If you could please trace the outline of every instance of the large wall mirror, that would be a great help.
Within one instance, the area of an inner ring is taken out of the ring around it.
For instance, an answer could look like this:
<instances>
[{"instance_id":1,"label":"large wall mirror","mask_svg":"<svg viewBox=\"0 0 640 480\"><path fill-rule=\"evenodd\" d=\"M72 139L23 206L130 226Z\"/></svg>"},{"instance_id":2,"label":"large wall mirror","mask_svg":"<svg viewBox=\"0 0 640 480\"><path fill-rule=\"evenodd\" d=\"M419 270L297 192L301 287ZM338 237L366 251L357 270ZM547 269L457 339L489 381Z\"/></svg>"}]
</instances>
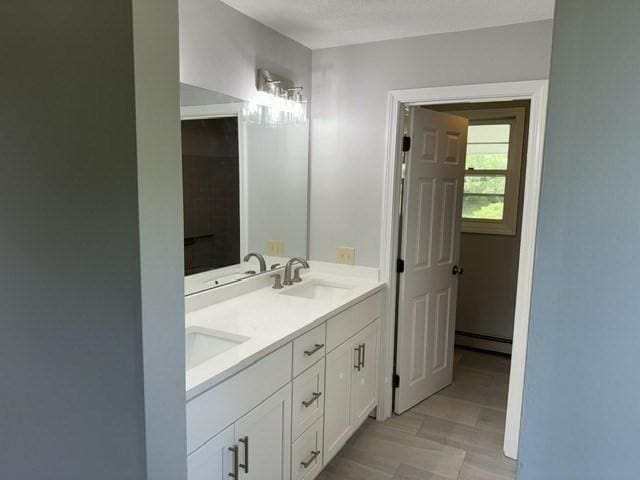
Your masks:
<instances>
[{"instance_id":1,"label":"large wall mirror","mask_svg":"<svg viewBox=\"0 0 640 480\"><path fill-rule=\"evenodd\" d=\"M305 114L285 112L273 106L255 105L236 98L187 84L181 84L181 112L184 224L185 295L191 294L280 268L293 256L307 257L307 224L309 125Z\"/></svg>"}]
</instances>

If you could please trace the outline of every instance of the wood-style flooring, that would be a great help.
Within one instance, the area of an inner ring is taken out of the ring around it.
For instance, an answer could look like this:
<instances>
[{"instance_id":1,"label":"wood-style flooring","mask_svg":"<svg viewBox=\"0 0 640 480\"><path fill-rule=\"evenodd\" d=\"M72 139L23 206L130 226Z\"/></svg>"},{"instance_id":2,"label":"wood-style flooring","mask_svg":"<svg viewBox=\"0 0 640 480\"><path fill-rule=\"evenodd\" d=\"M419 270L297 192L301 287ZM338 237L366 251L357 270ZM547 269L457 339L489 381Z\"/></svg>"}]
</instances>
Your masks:
<instances>
[{"instance_id":1,"label":"wood-style flooring","mask_svg":"<svg viewBox=\"0 0 640 480\"><path fill-rule=\"evenodd\" d=\"M383 423L370 419L361 427L319 476L319 480L508 480L515 479L516 462L502 454L510 360L505 357L457 348L455 352L454 375L453 384L400 416L395 416Z\"/></svg>"}]
</instances>

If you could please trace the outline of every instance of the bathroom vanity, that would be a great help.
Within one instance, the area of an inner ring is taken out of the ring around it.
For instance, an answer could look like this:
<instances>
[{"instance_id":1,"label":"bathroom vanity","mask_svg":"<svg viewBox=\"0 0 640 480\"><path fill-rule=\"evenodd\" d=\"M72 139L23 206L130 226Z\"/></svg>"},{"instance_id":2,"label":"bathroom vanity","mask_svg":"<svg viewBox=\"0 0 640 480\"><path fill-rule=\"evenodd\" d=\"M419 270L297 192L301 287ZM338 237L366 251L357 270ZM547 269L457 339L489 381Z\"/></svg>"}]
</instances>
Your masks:
<instances>
[{"instance_id":1,"label":"bathroom vanity","mask_svg":"<svg viewBox=\"0 0 640 480\"><path fill-rule=\"evenodd\" d=\"M308 120L302 104L297 115L283 114L283 109L256 104L190 85L181 84L185 265L185 341L188 480L254 479L259 480L310 480L315 478L377 406L379 331L383 287L377 269L308 261Z\"/></svg>"},{"instance_id":2,"label":"bathroom vanity","mask_svg":"<svg viewBox=\"0 0 640 480\"><path fill-rule=\"evenodd\" d=\"M212 480L233 478L271 480L309 480L315 478L377 406L379 330L384 285L377 280L377 270L354 267L338 267L311 261L311 269L300 282L280 290L273 289L270 278L263 276L187 298L187 366L187 439L189 480Z\"/></svg>"}]
</instances>

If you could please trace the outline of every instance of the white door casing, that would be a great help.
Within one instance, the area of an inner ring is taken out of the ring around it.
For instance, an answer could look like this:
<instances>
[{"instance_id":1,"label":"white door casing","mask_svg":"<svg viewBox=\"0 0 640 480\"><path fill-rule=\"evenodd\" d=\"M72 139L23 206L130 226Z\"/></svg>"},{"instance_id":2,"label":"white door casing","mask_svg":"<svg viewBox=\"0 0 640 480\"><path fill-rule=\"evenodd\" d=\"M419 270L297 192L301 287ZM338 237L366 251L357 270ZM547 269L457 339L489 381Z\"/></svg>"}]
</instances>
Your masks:
<instances>
[{"instance_id":1,"label":"white door casing","mask_svg":"<svg viewBox=\"0 0 640 480\"><path fill-rule=\"evenodd\" d=\"M413 106L410 117L411 148L407 156L404 187L401 256L404 261L404 273L400 274L399 284L396 371L400 379L399 385L395 390L395 413L401 413L450 384L452 380L456 303L458 279L452 272L459 258L461 217L468 121L464 118Z\"/></svg>"},{"instance_id":2,"label":"white door casing","mask_svg":"<svg viewBox=\"0 0 640 480\"><path fill-rule=\"evenodd\" d=\"M380 392L377 411L378 420L383 421L391 417L393 397L392 377L395 357L397 278L396 266L399 244L400 179L401 175L402 113L404 106L421 106L441 104L494 102L516 100L531 100L526 158L525 189L523 195L521 235L514 330L504 443L503 449L506 456L516 459L518 454L518 442L521 419L528 332L539 202L543 161L545 124L548 92L548 79L536 80L390 90L388 94L386 151L383 184L383 214L381 230L380 263L381 278L388 286L385 298L381 329Z\"/></svg>"}]
</instances>

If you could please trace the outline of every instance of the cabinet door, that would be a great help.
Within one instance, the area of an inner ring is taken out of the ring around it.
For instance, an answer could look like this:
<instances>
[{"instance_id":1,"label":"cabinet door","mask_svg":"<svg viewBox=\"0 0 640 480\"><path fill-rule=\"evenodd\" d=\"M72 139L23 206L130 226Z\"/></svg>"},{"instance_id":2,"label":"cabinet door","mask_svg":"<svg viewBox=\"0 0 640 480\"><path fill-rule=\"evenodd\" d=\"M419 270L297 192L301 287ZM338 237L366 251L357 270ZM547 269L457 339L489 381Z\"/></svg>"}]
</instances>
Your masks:
<instances>
[{"instance_id":1,"label":"cabinet door","mask_svg":"<svg viewBox=\"0 0 640 480\"><path fill-rule=\"evenodd\" d=\"M218 434L188 456L188 480L227 480L232 456L229 448L234 446L235 442L234 429L232 425Z\"/></svg>"},{"instance_id":2,"label":"cabinet door","mask_svg":"<svg viewBox=\"0 0 640 480\"><path fill-rule=\"evenodd\" d=\"M351 396L352 416L352 423L354 428L358 428L366 419L369 414L377 404L378 360L378 322L376 321L367 327L355 337L355 348L360 348L360 360L361 368L355 371L352 378Z\"/></svg>"},{"instance_id":3,"label":"cabinet door","mask_svg":"<svg viewBox=\"0 0 640 480\"><path fill-rule=\"evenodd\" d=\"M266 400L235 423L235 439L238 446L239 479L248 480L290 480L291 415L291 384L288 385Z\"/></svg>"},{"instance_id":4,"label":"cabinet door","mask_svg":"<svg viewBox=\"0 0 640 480\"><path fill-rule=\"evenodd\" d=\"M326 357L325 379L325 403L324 446L324 466L328 463L344 444L353 431L352 426L351 389L352 379L357 363L357 355L354 348L355 344L352 339L330 352Z\"/></svg>"}]
</instances>

